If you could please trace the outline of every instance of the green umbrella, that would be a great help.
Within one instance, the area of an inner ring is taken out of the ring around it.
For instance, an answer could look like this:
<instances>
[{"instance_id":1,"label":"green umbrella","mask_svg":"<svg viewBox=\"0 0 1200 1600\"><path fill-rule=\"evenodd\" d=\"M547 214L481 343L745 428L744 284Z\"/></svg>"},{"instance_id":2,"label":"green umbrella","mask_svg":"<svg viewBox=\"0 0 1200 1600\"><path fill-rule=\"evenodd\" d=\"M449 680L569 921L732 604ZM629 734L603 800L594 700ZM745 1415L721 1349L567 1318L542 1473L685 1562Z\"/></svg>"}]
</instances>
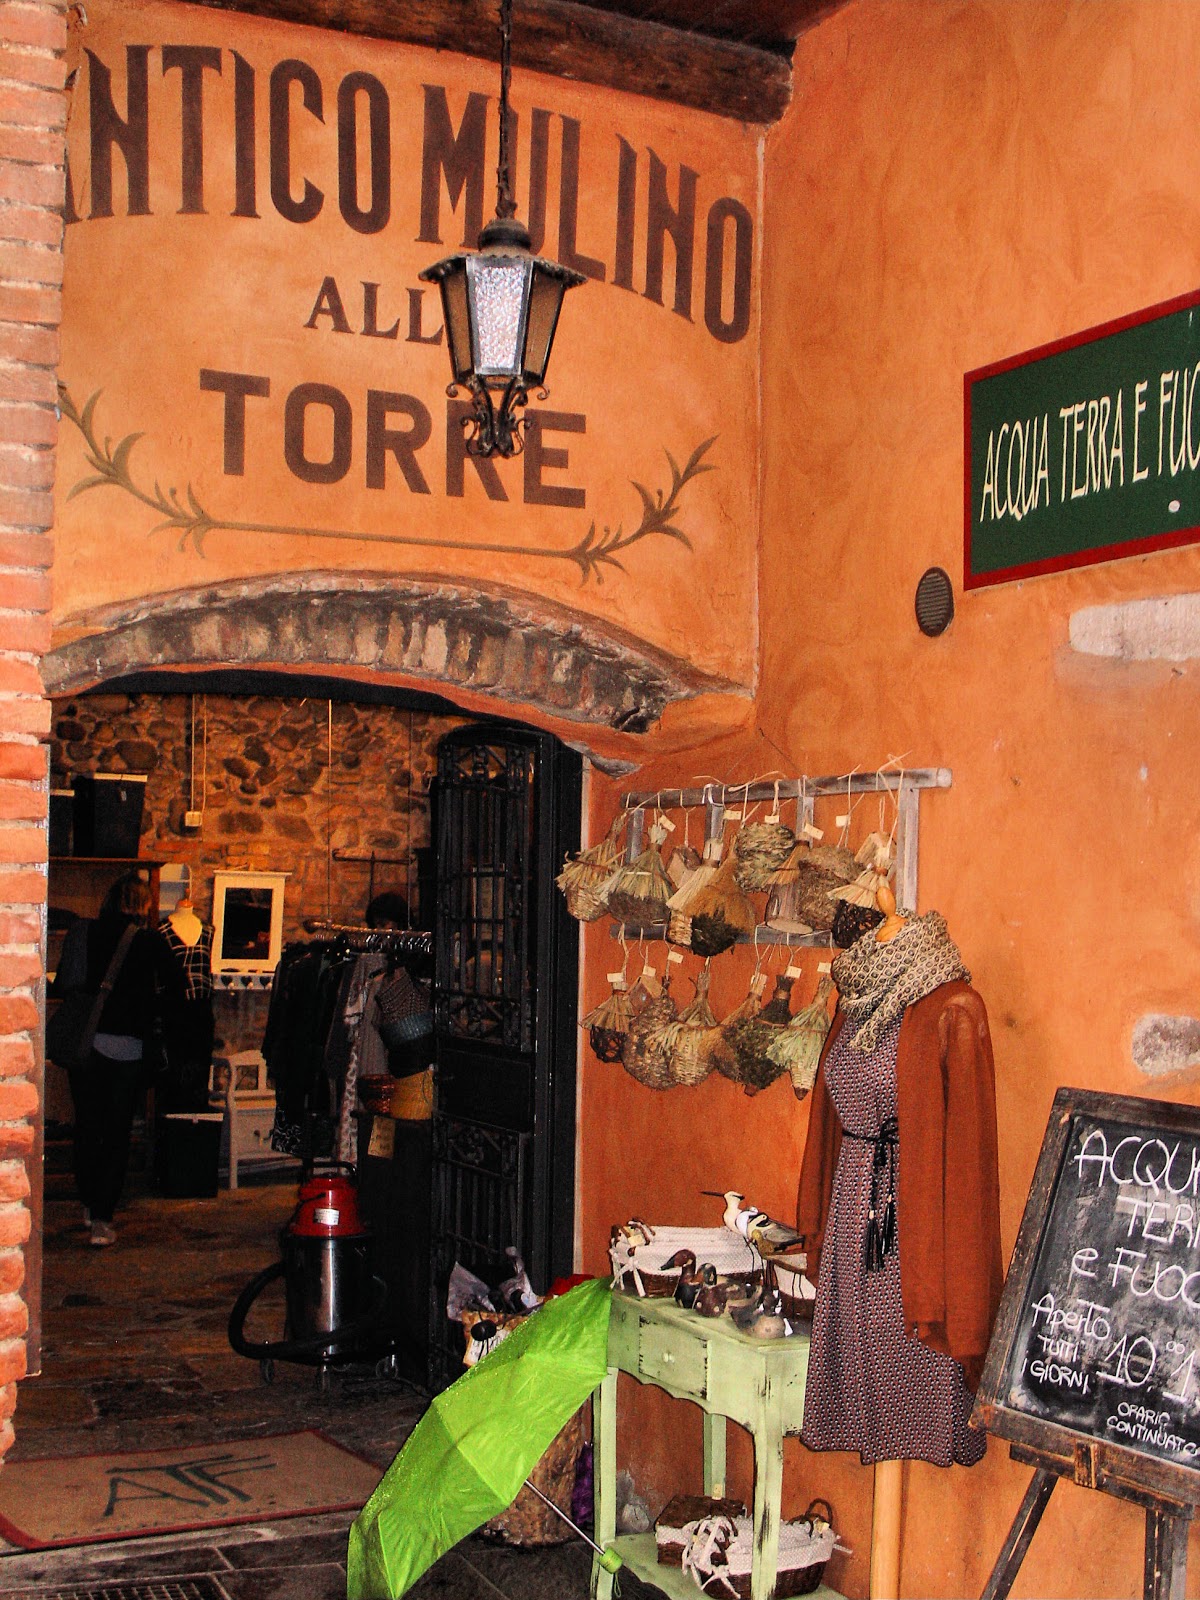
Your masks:
<instances>
[{"instance_id":1,"label":"green umbrella","mask_svg":"<svg viewBox=\"0 0 1200 1600\"><path fill-rule=\"evenodd\" d=\"M545 1303L484 1358L433 1400L351 1528L348 1553L348 1600L399 1600L437 1559L479 1526L511 1505L528 1475L562 1428L606 1375L610 1285L597 1278Z\"/></svg>"}]
</instances>

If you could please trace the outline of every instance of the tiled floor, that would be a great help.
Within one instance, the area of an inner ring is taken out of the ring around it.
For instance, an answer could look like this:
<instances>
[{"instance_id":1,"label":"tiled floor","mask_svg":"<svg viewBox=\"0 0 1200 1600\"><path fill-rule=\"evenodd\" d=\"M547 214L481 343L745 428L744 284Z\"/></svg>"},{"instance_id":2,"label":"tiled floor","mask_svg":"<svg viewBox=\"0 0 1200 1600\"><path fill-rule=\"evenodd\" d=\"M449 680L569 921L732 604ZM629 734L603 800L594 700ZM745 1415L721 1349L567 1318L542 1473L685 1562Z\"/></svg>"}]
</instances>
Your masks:
<instances>
[{"instance_id":1,"label":"tiled floor","mask_svg":"<svg viewBox=\"0 0 1200 1600\"><path fill-rule=\"evenodd\" d=\"M263 1383L257 1363L234 1354L225 1336L229 1309L248 1278L277 1257L276 1235L292 1209L294 1190L281 1183L243 1188L211 1200L169 1200L135 1195L119 1220L120 1241L109 1250L90 1250L73 1201L52 1196L46 1206L43 1372L20 1385L13 1461L122 1448L205 1443L315 1426L385 1469L424 1407L423 1395L364 1364L335 1372L326 1393L319 1390L313 1369L279 1362L273 1384ZM0 1545L0 1595L44 1600L67 1591L103 1592L104 1586L209 1575L226 1600L339 1600L344 1594L348 1513L48 1552L24 1552ZM587 1595L590 1553L580 1542L530 1552L497 1547L476 1536L447 1556L410 1592L419 1600L570 1600ZM629 1579L622 1583L626 1599L657 1594ZM280 1337L282 1315L273 1327L263 1326L257 1337ZM50 1195L70 1193L65 1180L51 1180Z\"/></svg>"}]
</instances>

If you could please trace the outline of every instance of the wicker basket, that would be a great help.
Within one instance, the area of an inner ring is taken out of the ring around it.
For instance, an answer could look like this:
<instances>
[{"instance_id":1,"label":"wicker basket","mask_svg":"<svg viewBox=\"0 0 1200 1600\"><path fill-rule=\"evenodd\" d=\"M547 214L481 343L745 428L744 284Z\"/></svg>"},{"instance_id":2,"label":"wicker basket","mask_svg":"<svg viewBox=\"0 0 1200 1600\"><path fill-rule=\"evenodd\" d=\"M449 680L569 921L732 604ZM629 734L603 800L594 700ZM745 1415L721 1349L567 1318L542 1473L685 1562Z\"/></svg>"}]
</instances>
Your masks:
<instances>
[{"instance_id":1,"label":"wicker basket","mask_svg":"<svg viewBox=\"0 0 1200 1600\"><path fill-rule=\"evenodd\" d=\"M691 1087L703 1082L712 1069L708 1048L708 1036L718 1031L717 1019L708 1003L709 971L706 965L697 976L695 997L679 1016L673 1030L669 1046L671 1067L676 1085Z\"/></svg>"},{"instance_id":2,"label":"wicker basket","mask_svg":"<svg viewBox=\"0 0 1200 1600\"><path fill-rule=\"evenodd\" d=\"M616 838L622 818L618 818L604 840L568 859L555 882L564 893L569 914L581 921L594 921L608 910L607 886L620 865L620 851Z\"/></svg>"},{"instance_id":3,"label":"wicker basket","mask_svg":"<svg viewBox=\"0 0 1200 1600\"><path fill-rule=\"evenodd\" d=\"M484 1525L481 1531L484 1535L513 1546L534 1547L560 1544L575 1537L574 1531L527 1487L523 1487L509 1509ZM584 1413L580 1411L575 1414L551 1444L530 1476L530 1481L569 1517L575 1483L576 1466L585 1438Z\"/></svg>"},{"instance_id":4,"label":"wicker basket","mask_svg":"<svg viewBox=\"0 0 1200 1600\"><path fill-rule=\"evenodd\" d=\"M677 1009L665 985L662 995L645 1006L636 1014L630 1023L622 1056L623 1063L629 1074L645 1086L654 1089L668 1089L676 1085L671 1062L671 1025L677 1021Z\"/></svg>"},{"instance_id":5,"label":"wicker basket","mask_svg":"<svg viewBox=\"0 0 1200 1600\"><path fill-rule=\"evenodd\" d=\"M769 1048L776 1038L785 1031L790 1020L790 995L793 979L781 975L776 981L776 991L771 1000L758 1014L740 1021L725 1033L727 1042L737 1061L740 1081L748 1094L757 1093L769 1086L785 1069L770 1057Z\"/></svg>"},{"instance_id":6,"label":"wicker basket","mask_svg":"<svg viewBox=\"0 0 1200 1600\"><path fill-rule=\"evenodd\" d=\"M655 1522L655 1530L658 1564L680 1567L686 1540L685 1528L687 1524L718 1516L736 1518L747 1514L745 1503L733 1498L677 1495L663 1508Z\"/></svg>"},{"instance_id":7,"label":"wicker basket","mask_svg":"<svg viewBox=\"0 0 1200 1600\"><path fill-rule=\"evenodd\" d=\"M665 925L668 919L667 900L674 891L656 848L649 847L626 866L620 868L611 876L607 889L607 907L614 918L630 927L644 929Z\"/></svg>"},{"instance_id":8,"label":"wicker basket","mask_svg":"<svg viewBox=\"0 0 1200 1600\"><path fill-rule=\"evenodd\" d=\"M831 1509L826 1501L814 1499L804 1517L781 1524L774 1593L778 1600L812 1593L821 1585L826 1564L834 1546ZM714 1595L737 1595L742 1600L750 1600L753 1541L753 1524L749 1516L730 1519L730 1537L720 1553L706 1582L698 1572L691 1573L704 1594ZM818 1508L829 1515L818 1516Z\"/></svg>"}]
</instances>

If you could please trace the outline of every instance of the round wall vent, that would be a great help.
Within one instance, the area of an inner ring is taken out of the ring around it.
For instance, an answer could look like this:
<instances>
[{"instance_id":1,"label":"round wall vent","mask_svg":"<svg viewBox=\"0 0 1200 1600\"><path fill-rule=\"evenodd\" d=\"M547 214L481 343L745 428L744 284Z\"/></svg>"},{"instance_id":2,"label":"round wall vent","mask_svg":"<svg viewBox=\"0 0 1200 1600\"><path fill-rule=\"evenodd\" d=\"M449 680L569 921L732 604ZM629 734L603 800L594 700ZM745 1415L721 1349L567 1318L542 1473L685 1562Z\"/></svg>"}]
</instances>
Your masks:
<instances>
[{"instance_id":1,"label":"round wall vent","mask_svg":"<svg viewBox=\"0 0 1200 1600\"><path fill-rule=\"evenodd\" d=\"M927 569L918 582L915 597L915 609L916 619L921 630L927 636L936 637L946 630L954 616L954 599L951 581L944 569L935 566Z\"/></svg>"}]
</instances>

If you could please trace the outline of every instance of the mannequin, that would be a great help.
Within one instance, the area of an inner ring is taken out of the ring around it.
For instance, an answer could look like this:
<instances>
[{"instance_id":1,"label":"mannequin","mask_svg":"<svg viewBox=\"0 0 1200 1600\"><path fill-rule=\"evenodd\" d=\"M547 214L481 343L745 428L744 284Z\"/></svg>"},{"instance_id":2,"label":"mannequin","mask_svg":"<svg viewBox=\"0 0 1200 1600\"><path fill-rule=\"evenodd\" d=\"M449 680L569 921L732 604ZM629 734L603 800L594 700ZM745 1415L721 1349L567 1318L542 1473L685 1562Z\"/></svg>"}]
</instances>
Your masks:
<instances>
[{"instance_id":1,"label":"mannequin","mask_svg":"<svg viewBox=\"0 0 1200 1600\"><path fill-rule=\"evenodd\" d=\"M191 899L185 895L179 899L175 907L169 914L167 920L181 940L189 949L195 946L203 934L204 926L194 909Z\"/></svg>"},{"instance_id":2,"label":"mannequin","mask_svg":"<svg viewBox=\"0 0 1200 1600\"><path fill-rule=\"evenodd\" d=\"M939 914L903 918L886 883L876 893L883 921L835 959L832 972L840 1003L818 1068L799 1190L798 1221L818 1283L803 1437L810 1449L858 1450L864 1463L877 1465L872 1595L896 1595L902 1460L972 1465L983 1455L985 1440L966 1426L999 1297L1001 1280L993 1065L985 1010Z\"/></svg>"},{"instance_id":3,"label":"mannequin","mask_svg":"<svg viewBox=\"0 0 1200 1600\"><path fill-rule=\"evenodd\" d=\"M183 895L158 929L183 979L181 997L165 1009L163 1025L167 1067L163 1096L166 1111L199 1111L208 1110L208 1086L213 1040L212 928L205 924L196 912L190 897Z\"/></svg>"}]
</instances>

